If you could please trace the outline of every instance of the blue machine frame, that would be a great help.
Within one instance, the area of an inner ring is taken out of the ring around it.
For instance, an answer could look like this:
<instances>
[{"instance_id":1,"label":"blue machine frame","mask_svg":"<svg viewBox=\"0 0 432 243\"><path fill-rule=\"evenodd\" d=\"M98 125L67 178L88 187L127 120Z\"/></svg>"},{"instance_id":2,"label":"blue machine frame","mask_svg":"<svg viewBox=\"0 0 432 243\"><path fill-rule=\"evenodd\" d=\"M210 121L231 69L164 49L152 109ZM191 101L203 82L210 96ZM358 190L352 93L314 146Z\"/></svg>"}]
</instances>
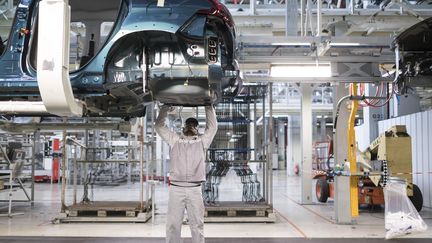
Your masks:
<instances>
[{"instance_id":1,"label":"blue machine frame","mask_svg":"<svg viewBox=\"0 0 432 243\"><path fill-rule=\"evenodd\" d=\"M235 28L233 20L227 8L216 0L166 0L164 7L157 7L157 0L119 0L118 15L113 27L104 44L95 54L81 57L81 65L79 69L70 73L70 80L75 98L82 100L86 106L84 116L127 117L145 116L145 105L155 100L172 105L195 106L215 103L224 96L234 96L238 93L242 83L236 58ZM36 77L36 59L38 38L37 33L38 8L39 0L22 0L17 7L10 35L0 60L0 101L19 100L40 100ZM75 1L71 1L72 8ZM105 2L100 0L100 5Z\"/></svg>"}]
</instances>

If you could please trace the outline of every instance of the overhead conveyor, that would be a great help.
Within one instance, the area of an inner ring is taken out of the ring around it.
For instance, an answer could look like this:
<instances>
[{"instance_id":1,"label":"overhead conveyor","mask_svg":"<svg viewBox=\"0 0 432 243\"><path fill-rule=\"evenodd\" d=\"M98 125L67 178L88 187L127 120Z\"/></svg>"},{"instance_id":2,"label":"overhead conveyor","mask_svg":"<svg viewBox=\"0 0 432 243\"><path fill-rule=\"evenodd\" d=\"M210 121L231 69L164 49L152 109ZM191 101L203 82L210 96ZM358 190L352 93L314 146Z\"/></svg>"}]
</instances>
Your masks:
<instances>
[{"instance_id":1,"label":"overhead conveyor","mask_svg":"<svg viewBox=\"0 0 432 243\"><path fill-rule=\"evenodd\" d=\"M42 101L0 101L0 112L3 114L16 115L55 115L65 117L81 117L83 114L83 108L84 104L80 101L75 99L69 79L69 49L70 7L67 0L42 0L39 5L39 12L38 19L39 23L38 35L40 40L37 47L37 81ZM21 8L27 8L30 6L20 5Z\"/></svg>"},{"instance_id":2,"label":"overhead conveyor","mask_svg":"<svg viewBox=\"0 0 432 243\"><path fill-rule=\"evenodd\" d=\"M47 112L55 115L68 117L75 116L82 116L83 112L83 103L75 99L73 93L69 79L69 66L70 30L70 7L67 0L45 0L40 3L39 10L39 37L41 41L38 42L37 65L37 81L42 100Z\"/></svg>"},{"instance_id":3,"label":"overhead conveyor","mask_svg":"<svg viewBox=\"0 0 432 243\"><path fill-rule=\"evenodd\" d=\"M0 112L3 114L18 115L55 115L65 117L81 117L83 114L84 103L75 99L69 77L70 12L70 7L67 0L44 0L39 3L38 26L38 35L39 40L37 46L37 82L41 98L41 101L4 101L0 102ZM29 8L29 6L21 4L19 8Z\"/></svg>"}]
</instances>

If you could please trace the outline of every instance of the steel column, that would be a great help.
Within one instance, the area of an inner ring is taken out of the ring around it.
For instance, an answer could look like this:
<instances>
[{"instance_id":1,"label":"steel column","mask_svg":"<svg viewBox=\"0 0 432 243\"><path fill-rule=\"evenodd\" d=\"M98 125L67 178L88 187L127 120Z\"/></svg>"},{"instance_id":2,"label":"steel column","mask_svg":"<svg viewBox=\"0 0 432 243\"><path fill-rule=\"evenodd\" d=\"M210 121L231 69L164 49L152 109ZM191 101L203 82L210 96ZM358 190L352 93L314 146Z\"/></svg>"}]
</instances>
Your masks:
<instances>
[{"instance_id":1,"label":"steel column","mask_svg":"<svg viewBox=\"0 0 432 243\"><path fill-rule=\"evenodd\" d=\"M301 37L306 36L306 30L305 32L306 26L305 20L306 12L306 0L300 0L301 5L300 8L300 19L301 25L300 23L301 33Z\"/></svg>"},{"instance_id":2,"label":"steel column","mask_svg":"<svg viewBox=\"0 0 432 243\"><path fill-rule=\"evenodd\" d=\"M286 171L288 176L293 176L294 174L294 167L293 148L293 144L292 125L292 117L293 116L289 115L287 117L287 143L286 156L287 160Z\"/></svg>"},{"instance_id":3,"label":"steel column","mask_svg":"<svg viewBox=\"0 0 432 243\"><path fill-rule=\"evenodd\" d=\"M349 177L337 177L335 181L335 192L334 205L336 222L339 224L351 224L352 222L350 202L350 182ZM349 112L347 107L349 103L343 103L340 109L338 121L339 121L334 136L334 146L335 164L342 164L348 161L348 139L346 133L348 129L348 122ZM342 84L340 84L335 87L334 96L334 114L336 110L337 103L341 98L349 94L348 89Z\"/></svg>"},{"instance_id":4,"label":"steel column","mask_svg":"<svg viewBox=\"0 0 432 243\"><path fill-rule=\"evenodd\" d=\"M301 204L308 204L312 202L312 137L312 88L310 84L302 84L301 87L302 96L301 101L301 143L302 147L301 150L302 154L301 169Z\"/></svg>"},{"instance_id":5,"label":"steel column","mask_svg":"<svg viewBox=\"0 0 432 243\"><path fill-rule=\"evenodd\" d=\"M66 207L65 198L66 182L67 184L66 175L66 163L67 159L66 146L66 130L63 130L62 135L62 147L61 151L62 151L61 171L61 213L65 213Z\"/></svg>"},{"instance_id":6,"label":"steel column","mask_svg":"<svg viewBox=\"0 0 432 243\"><path fill-rule=\"evenodd\" d=\"M273 169L273 165L274 141L274 135L273 128L274 130L273 113L273 85L271 82L269 85L269 122L268 126L269 130L268 137L269 135L269 143L267 161L268 161L267 165L268 169L268 185L269 191L268 195L269 197L268 199L269 205L272 205L273 199Z\"/></svg>"},{"instance_id":7,"label":"steel column","mask_svg":"<svg viewBox=\"0 0 432 243\"><path fill-rule=\"evenodd\" d=\"M285 13L285 36L297 36L298 34L298 1L296 0L286 0L285 7L286 12Z\"/></svg>"},{"instance_id":8,"label":"steel column","mask_svg":"<svg viewBox=\"0 0 432 243\"><path fill-rule=\"evenodd\" d=\"M77 162L77 146L75 143L74 148L74 152L73 169L73 204L76 204L77 202L77 169L78 171Z\"/></svg>"},{"instance_id":9,"label":"steel column","mask_svg":"<svg viewBox=\"0 0 432 243\"><path fill-rule=\"evenodd\" d=\"M266 150L266 144L268 140L267 133L266 120L265 115L266 113L265 108L266 104L265 99L266 98L265 95L266 92L264 92L262 106L262 117L263 115L262 124L262 128L264 135L263 144L261 144L263 150L263 154L265 154L265 157L268 162L268 157L270 156ZM263 172L263 188L266 202L268 203L268 184L267 179L268 175L268 166L267 164L263 166L264 171Z\"/></svg>"},{"instance_id":10,"label":"steel column","mask_svg":"<svg viewBox=\"0 0 432 243\"><path fill-rule=\"evenodd\" d=\"M139 120L140 124L139 124L140 148L140 160L139 158L140 164L140 172L139 174L140 178L139 182L140 180L140 209L142 213L142 211L144 207L144 194L143 170L143 166L144 160L143 162L144 152L144 119L142 116ZM146 179L148 180L148 176ZM147 161L146 166L148 163ZM146 197L147 199L149 198L147 197Z\"/></svg>"},{"instance_id":11,"label":"steel column","mask_svg":"<svg viewBox=\"0 0 432 243\"><path fill-rule=\"evenodd\" d=\"M317 29L316 29L317 31L316 36L321 36L322 15L321 11L322 7L322 1L317 1L317 13L316 17L317 23Z\"/></svg>"},{"instance_id":12,"label":"steel column","mask_svg":"<svg viewBox=\"0 0 432 243\"><path fill-rule=\"evenodd\" d=\"M33 134L33 140L32 157L31 174L32 172L31 178L32 176L31 193L31 203L32 207L34 205L35 183L35 174L36 156L36 151L40 151L40 146L39 148L40 140L40 131L35 131Z\"/></svg>"},{"instance_id":13,"label":"steel column","mask_svg":"<svg viewBox=\"0 0 432 243\"><path fill-rule=\"evenodd\" d=\"M255 15L256 13L256 1L251 0L250 3L250 14Z\"/></svg>"},{"instance_id":14,"label":"steel column","mask_svg":"<svg viewBox=\"0 0 432 243\"><path fill-rule=\"evenodd\" d=\"M132 176L132 170L133 168L131 163L133 151L134 148L132 148L131 141L132 131L130 131L128 135L128 141L127 139L128 145L128 162L127 167L129 174L128 172L127 181L129 183L133 182L132 181L131 174Z\"/></svg>"}]
</instances>

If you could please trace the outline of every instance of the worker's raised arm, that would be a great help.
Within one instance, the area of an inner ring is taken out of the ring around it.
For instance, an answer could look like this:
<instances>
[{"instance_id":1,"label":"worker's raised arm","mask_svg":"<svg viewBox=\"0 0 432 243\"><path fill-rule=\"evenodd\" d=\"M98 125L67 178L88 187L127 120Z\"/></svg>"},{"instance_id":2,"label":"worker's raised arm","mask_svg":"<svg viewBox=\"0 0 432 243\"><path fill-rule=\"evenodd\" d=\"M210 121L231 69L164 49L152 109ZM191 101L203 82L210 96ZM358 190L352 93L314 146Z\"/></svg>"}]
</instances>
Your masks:
<instances>
[{"instance_id":1,"label":"worker's raised arm","mask_svg":"<svg viewBox=\"0 0 432 243\"><path fill-rule=\"evenodd\" d=\"M155 125L155 129L156 131L162 139L168 143L170 147L172 147L179 137L176 133L172 131L165 125L165 121L167 116L168 111L172 108L168 106L163 105L160 109L159 114L156 120Z\"/></svg>"},{"instance_id":2,"label":"worker's raised arm","mask_svg":"<svg viewBox=\"0 0 432 243\"><path fill-rule=\"evenodd\" d=\"M217 129L217 122L215 110L213 107L214 106L207 106L205 107L206 119L206 128L204 133L202 137L203 142L206 149L209 147L212 142L215 135L216 135Z\"/></svg>"}]
</instances>

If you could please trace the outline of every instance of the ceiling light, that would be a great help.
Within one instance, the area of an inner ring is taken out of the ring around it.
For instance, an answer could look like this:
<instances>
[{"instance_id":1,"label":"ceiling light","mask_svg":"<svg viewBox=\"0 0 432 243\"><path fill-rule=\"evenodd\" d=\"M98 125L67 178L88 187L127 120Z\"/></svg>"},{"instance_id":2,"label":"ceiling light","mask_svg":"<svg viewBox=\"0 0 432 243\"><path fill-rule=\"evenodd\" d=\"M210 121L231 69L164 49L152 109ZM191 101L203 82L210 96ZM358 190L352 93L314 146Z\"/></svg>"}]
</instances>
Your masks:
<instances>
[{"instance_id":1,"label":"ceiling light","mask_svg":"<svg viewBox=\"0 0 432 243\"><path fill-rule=\"evenodd\" d=\"M331 77L331 69L330 65L280 65L275 66L277 65L271 67L271 77L283 78L286 77Z\"/></svg>"},{"instance_id":2,"label":"ceiling light","mask_svg":"<svg viewBox=\"0 0 432 243\"><path fill-rule=\"evenodd\" d=\"M303 43L289 42L286 42L282 43L273 43L270 45L277 46L311 46L311 43Z\"/></svg>"},{"instance_id":3,"label":"ceiling light","mask_svg":"<svg viewBox=\"0 0 432 243\"><path fill-rule=\"evenodd\" d=\"M347 46L345 47L354 46L359 46L362 44L358 43L344 43L340 42L342 43L330 43L330 46L338 46L342 47Z\"/></svg>"}]
</instances>

